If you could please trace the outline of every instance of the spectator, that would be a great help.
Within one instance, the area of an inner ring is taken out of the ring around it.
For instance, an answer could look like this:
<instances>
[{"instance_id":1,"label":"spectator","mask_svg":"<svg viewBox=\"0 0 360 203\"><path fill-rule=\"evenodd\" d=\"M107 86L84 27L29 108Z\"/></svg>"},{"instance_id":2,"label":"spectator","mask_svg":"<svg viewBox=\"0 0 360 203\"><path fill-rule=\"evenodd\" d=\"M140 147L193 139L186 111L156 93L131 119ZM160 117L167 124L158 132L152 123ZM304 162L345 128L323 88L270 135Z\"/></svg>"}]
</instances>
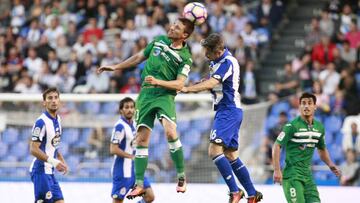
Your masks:
<instances>
[{"instance_id":1,"label":"spectator","mask_svg":"<svg viewBox=\"0 0 360 203\"><path fill-rule=\"evenodd\" d=\"M126 27L123 31L121 37L122 40L127 41L134 42L140 38L140 34L139 33L136 29L134 22L132 19L128 19L126 22Z\"/></svg>"},{"instance_id":2,"label":"spectator","mask_svg":"<svg viewBox=\"0 0 360 203\"><path fill-rule=\"evenodd\" d=\"M40 74L41 70L41 68L43 61L40 57L37 56L37 53L35 48L29 48L28 51L28 57L24 59L23 66L27 68L29 74L32 78L32 76Z\"/></svg>"},{"instance_id":3,"label":"spectator","mask_svg":"<svg viewBox=\"0 0 360 203\"><path fill-rule=\"evenodd\" d=\"M159 5L154 8L154 12L152 16L154 19L156 24L157 24L161 26L166 30L170 29L169 28L169 20L167 16L164 11L163 7L160 5Z\"/></svg>"},{"instance_id":4,"label":"spectator","mask_svg":"<svg viewBox=\"0 0 360 203\"><path fill-rule=\"evenodd\" d=\"M62 63L60 66L59 70L57 71L56 75L59 79L59 85L58 83L56 87L58 87L61 92L66 93L70 93L72 90L75 84L75 78L70 74L68 70L67 63Z\"/></svg>"},{"instance_id":5,"label":"spectator","mask_svg":"<svg viewBox=\"0 0 360 203\"><path fill-rule=\"evenodd\" d=\"M14 74L19 73L21 71L22 67L23 60L20 55L18 49L15 47L11 47L9 51L9 56L7 57L7 61L9 73Z\"/></svg>"},{"instance_id":6,"label":"spectator","mask_svg":"<svg viewBox=\"0 0 360 203\"><path fill-rule=\"evenodd\" d=\"M312 60L314 61L318 61L323 65L328 64L326 63L330 62L334 61L333 52L334 49L336 49L336 45L331 42L329 37L327 36L322 36L321 38L321 42L317 44L313 47L312 56Z\"/></svg>"},{"instance_id":7,"label":"spectator","mask_svg":"<svg viewBox=\"0 0 360 203\"><path fill-rule=\"evenodd\" d=\"M359 184L360 170L360 166L356 159L356 154L354 150L349 149L349 150L346 151L346 162L341 165L341 168L342 174L340 178L340 184L343 186L358 186Z\"/></svg>"},{"instance_id":8,"label":"spectator","mask_svg":"<svg viewBox=\"0 0 360 203\"><path fill-rule=\"evenodd\" d=\"M70 21L68 25L68 29L66 34L65 37L66 35L66 40L69 46L73 46L76 43L78 36L77 30L75 22L71 21Z\"/></svg>"},{"instance_id":9,"label":"spectator","mask_svg":"<svg viewBox=\"0 0 360 203\"><path fill-rule=\"evenodd\" d=\"M48 57L47 62L49 66L50 70L50 72L55 73L56 73L60 65L60 61L59 61L55 51L54 50L50 50L48 53Z\"/></svg>"},{"instance_id":10,"label":"spectator","mask_svg":"<svg viewBox=\"0 0 360 203\"><path fill-rule=\"evenodd\" d=\"M249 60L246 64L246 68L245 72L240 75L241 76L240 80L241 82L240 86L241 90L241 95L242 103L247 104L253 104L258 102L258 88L259 86L256 71L255 73L254 67L255 65L253 61Z\"/></svg>"},{"instance_id":11,"label":"spectator","mask_svg":"<svg viewBox=\"0 0 360 203\"><path fill-rule=\"evenodd\" d=\"M225 29L222 33L223 38L224 36L225 42L225 46L231 50L232 53L236 48L236 43L233 43L237 41L238 33L235 32L235 28L233 22L231 21L229 21L225 28Z\"/></svg>"},{"instance_id":12,"label":"spectator","mask_svg":"<svg viewBox=\"0 0 360 203\"><path fill-rule=\"evenodd\" d=\"M333 36L334 32L334 23L331 18L329 14L329 11L325 9L326 10L322 10L321 14L321 18L319 23L320 29L320 31L330 37Z\"/></svg>"},{"instance_id":13,"label":"spectator","mask_svg":"<svg viewBox=\"0 0 360 203\"><path fill-rule=\"evenodd\" d=\"M275 84L275 90L279 97L285 97L296 93L296 89L298 88L299 84L299 80L297 74L295 74L292 70L291 64L290 63L286 63L284 67L285 74L277 81L280 81Z\"/></svg>"},{"instance_id":14,"label":"spectator","mask_svg":"<svg viewBox=\"0 0 360 203\"><path fill-rule=\"evenodd\" d=\"M40 42L41 35L41 31L39 27L39 23L37 19L33 19L30 24L30 27L25 36L25 37L27 41L30 46L38 46Z\"/></svg>"},{"instance_id":15,"label":"spectator","mask_svg":"<svg viewBox=\"0 0 360 203\"><path fill-rule=\"evenodd\" d=\"M345 40L348 40L350 45L350 47L355 49L359 47L360 43L360 32L357 27L357 24L355 22L351 22L350 25L350 30L345 35Z\"/></svg>"},{"instance_id":16,"label":"spectator","mask_svg":"<svg viewBox=\"0 0 360 203\"><path fill-rule=\"evenodd\" d=\"M315 17L311 19L310 30L307 34L305 38L305 42L306 50L311 50L314 45L319 43L321 38L322 32L320 27L319 20Z\"/></svg>"},{"instance_id":17,"label":"spectator","mask_svg":"<svg viewBox=\"0 0 360 203\"><path fill-rule=\"evenodd\" d=\"M107 20L107 27L104 32L104 39L108 46L112 47L115 42L115 40L116 36L120 36L121 34L121 29L117 28L114 20L110 18L110 19Z\"/></svg>"},{"instance_id":18,"label":"spectator","mask_svg":"<svg viewBox=\"0 0 360 203\"><path fill-rule=\"evenodd\" d=\"M320 81L314 81L312 87L312 91L315 96L316 96L317 100L317 102L316 103L320 111L318 111L315 113L316 115L324 113L329 113L331 109L330 108L330 96L326 94L323 93L322 87Z\"/></svg>"},{"instance_id":19,"label":"spectator","mask_svg":"<svg viewBox=\"0 0 360 203\"><path fill-rule=\"evenodd\" d=\"M14 92L21 93L41 94L41 90L37 82L33 80L29 75L22 77L21 79L17 81L16 86L15 84Z\"/></svg>"},{"instance_id":20,"label":"spectator","mask_svg":"<svg viewBox=\"0 0 360 203\"><path fill-rule=\"evenodd\" d=\"M245 26L249 21L250 20L246 17L242 6L237 6L237 9L234 16L230 19L230 23L231 21L234 25L235 31L235 33L240 33L244 30Z\"/></svg>"},{"instance_id":21,"label":"spectator","mask_svg":"<svg viewBox=\"0 0 360 203\"><path fill-rule=\"evenodd\" d=\"M275 1L275 3L272 2L272 0L262 0L262 3L258 6L257 11L257 17L259 20L265 17L266 18L267 18L271 25L271 27L276 28L277 26L280 22L282 18L283 12L283 7L281 2L279 1Z\"/></svg>"},{"instance_id":22,"label":"spectator","mask_svg":"<svg viewBox=\"0 0 360 203\"><path fill-rule=\"evenodd\" d=\"M50 46L55 49L56 47L56 43L59 36L64 35L64 31L60 24L59 25L59 20L57 17L53 17L51 20L50 26L47 28L43 34L43 35L47 37L48 41Z\"/></svg>"},{"instance_id":23,"label":"spectator","mask_svg":"<svg viewBox=\"0 0 360 203\"><path fill-rule=\"evenodd\" d=\"M136 14L134 18L134 23L136 28L140 29L145 28L148 24L149 20L147 19L148 17L145 12L145 8L142 4L142 6L138 6L136 9Z\"/></svg>"},{"instance_id":24,"label":"spectator","mask_svg":"<svg viewBox=\"0 0 360 203\"><path fill-rule=\"evenodd\" d=\"M340 81L340 74L336 72L335 68L335 64L330 62L330 63L327 64L326 69L320 72L319 79L321 84L323 88L323 92L329 96L334 94Z\"/></svg>"},{"instance_id":25,"label":"spectator","mask_svg":"<svg viewBox=\"0 0 360 203\"><path fill-rule=\"evenodd\" d=\"M108 17L108 15L106 7L104 4L99 4L98 8L97 23L97 27L101 29L105 29L107 23Z\"/></svg>"},{"instance_id":26,"label":"spectator","mask_svg":"<svg viewBox=\"0 0 360 203\"><path fill-rule=\"evenodd\" d=\"M147 42L151 42L154 38L155 37L161 35L165 35L166 33L165 29L161 26L157 24L156 23L154 19L150 16L148 16L147 19L147 25L141 29L140 30L141 36L146 37Z\"/></svg>"},{"instance_id":27,"label":"spectator","mask_svg":"<svg viewBox=\"0 0 360 203\"><path fill-rule=\"evenodd\" d=\"M96 36L98 40L103 38L103 30L97 27L97 22L96 18L90 18L88 23L83 34L83 39L85 44L92 41L91 40L92 36Z\"/></svg>"},{"instance_id":28,"label":"spectator","mask_svg":"<svg viewBox=\"0 0 360 203\"><path fill-rule=\"evenodd\" d=\"M99 157L99 155L103 155L104 156L103 152L105 151L104 148L105 137L103 129L99 126L95 127L97 128L94 128L88 140L89 148L85 153L85 157L88 158L93 159Z\"/></svg>"},{"instance_id":29,"label":"spectator","mask_svg":"<svg viewBox=\"0 0 360 203\"><path fill-rule=\"evenodd\" d=\"M46 36L42 35L41 39L40 40L40 44L36 49L37 53L40 58L44 60L48 60L48 53L53 50L55 50L48 44L48 40Z\"/></svg>"},{"instance_id":30,"label":"spectator","mask_svg":"<svg viewBox=\"0 0 360 203\"><path fill-rule=\"evenodd\" d=\"M128 81L125 86L124 86L120 89L120 93L128 94L133 93L139 93L140 89L140 85L137 82L135 77L134 76L130 76L128 79Z\"/></svg>"},{"instance_id":31,"label":"spectator","mask_svg":"<svg viewBox=\"0 0 360 203\"><path fill-rule=\"evenodd\" d=\"M96 67L89 69L90 73L87 76L86 81L86 85L88 89L88 92L103 93L107 92L109 88L109 75L105 74L100 74L96 71Z\"/></svg>"},{"instance_id":32,"label":"spectator","mask_svg":"<svg viewBox=\"0 0 360 203\"><path fill-rule=\"evenodd\" d=\"M354 15L350 5L349 4L345 4L343 7L342 12L340 15L340 25L339 30L341 34L345 34L349 32L350 31L350 27L351 23L355 18L356 20L356 16Z\"/></svg>"},{"instance_id":33,"label":"spectator","mask_svg":"<svg viewBox=\"0 0 360 203\"><path fill-rule=\"evenodd\" d=\"M25 14L25 8L23 4L22 4L20 0L14 0L14 4L11 11L11 26L16 27L20 27L24 24L26 19Z\"/></svg>"},{"instance_id":34,"label":"spectator","mask_svg":"<svg viewBox=\"0 0 360 203\"><path fill-rule=\"evenodd\" d=\"M343 70L349 68L350 64L341 57L341 53L339 49L334 49L333 52L333 63L335 64L336 70L339 73L343 72L341 71Z\"/></svg>"},{"instance_id":35,"label":"spectator","mask_svg":"<svg viewBox=\"0 0 360 203\"><path fill-rule=\"evenodd\" d=\"M213 32L217 32L220 33L225 27L227 23L227 19L223 12L222 5L221 7L220 5L216 7L213 15L209 16L208 21L210 26L213 31Z\"/></svg>"},{"instance_id":36,"label":"spectator","mask_svg":"<svg viewBox=\"0 0 360 203\"><path fill-rule=\"evenodd\" d=\"M12 92L13 90L13 81L12 76L8 71L7 63L3 62L0 67L0 92Z\"/></svg>"},{"instance_id":37,"label":"spectator","mask_svg":"<svg viewBox=\"0 0 360 203\"><path fill-rule=\"evenodd\" d=\"M359 125L355 122L351 123L351 129L343 129L343 133L342 148L345 154L348 150L352 150L356 152L357 155L360 155L360 132L358 126Z\"/></svg>"},{"instance_id":38,"label":"spectator","mask_svg":"<svg viewBox=\"0 0 360 203\"><path fill-rule=\"evenodd\" d=\"M243 38L240 36L238 36L236 42L236 48L234 54L234 55L239 62L240 66L244 66L246 63L247 59L251 59L251 53L250 48L245 46ZM253 58L253 60L256 60L256 58Z\"/></svg>"},{"instance_id":39,"label":"spectator","mask_svg":"<svg viewBox=\"0 0 360 203\"><path fill-rule=\"evenodd\" d=\"M67 44L66 37L62 35L58 37L57 42L56 54L59 60L63 62L67 62L70 59L71 49Z\"/></svg>"}]
</instances>

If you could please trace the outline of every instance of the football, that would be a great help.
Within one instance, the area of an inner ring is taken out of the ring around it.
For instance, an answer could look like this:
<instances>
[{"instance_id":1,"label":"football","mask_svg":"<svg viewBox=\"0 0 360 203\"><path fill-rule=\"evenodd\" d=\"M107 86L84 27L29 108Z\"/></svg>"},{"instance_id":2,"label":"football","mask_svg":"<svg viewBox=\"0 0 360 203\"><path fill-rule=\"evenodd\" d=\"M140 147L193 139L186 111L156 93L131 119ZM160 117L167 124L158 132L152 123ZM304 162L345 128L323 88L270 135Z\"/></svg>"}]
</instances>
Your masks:
<instances>
[{"instance_id":1,"label":"football","mask_svg":"<svg viewBox=\"0 0 360 203\"><path fill-rule=\"evenodd\" d=\"M204 5L200 3L196 2L190 2L192 3L188 3L184 8L183 13L183 17L184 17L192 22L196 25L200 25L205 22L205 21L207 17L207 11Z\"/></svg>"}]
</instances>

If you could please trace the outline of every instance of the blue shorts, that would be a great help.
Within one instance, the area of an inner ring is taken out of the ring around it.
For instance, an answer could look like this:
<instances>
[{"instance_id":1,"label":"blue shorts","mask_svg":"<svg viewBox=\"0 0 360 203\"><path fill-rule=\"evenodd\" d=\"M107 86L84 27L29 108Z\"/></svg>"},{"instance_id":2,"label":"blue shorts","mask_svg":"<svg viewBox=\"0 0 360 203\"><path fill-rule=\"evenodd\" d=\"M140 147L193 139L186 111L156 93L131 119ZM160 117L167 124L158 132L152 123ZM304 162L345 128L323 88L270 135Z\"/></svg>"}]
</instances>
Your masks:
<instances>
[{"instance_id":1,"label":"blue shorts","mask_svg":"<svg viewBox=\"0 0 360 203\"><path fill-rule=\"evenodd\" d=\"M213 125L210 136L210 142L221 145L228 149L238 150L238 146L239 130L241 125L243 114L242 110L238 108L232 108L228 109L221 109L216 112Z\"/></svg>"},{"instance_id":2,"label":"blue shorts","mask_svg":"<svg viewBox=\"0 0 360 203\"><path fill-rule=\"evenodd\" d=\"M45 203L52 203L59 200L64 200L63 195L60 187L58 182L55 178L53 174L37 173L31 173L31 179L34 185L35 203L41 200Z\"/></svg>"},{"instance_id":3,"label":"blue shorts","mask_svg":"<svg viewBox=\"0 0 360 203\"><path fill-rule=\"evenodd\" d=\"M129 190L134 187L135 181L135 177L131 177L133 178L113 178L113 184L112 191L111 195L113 199L124 199ZM150 183L146 177L144 179L144 187L145 189L151 187Z\"/></svg>"}]
</instances>

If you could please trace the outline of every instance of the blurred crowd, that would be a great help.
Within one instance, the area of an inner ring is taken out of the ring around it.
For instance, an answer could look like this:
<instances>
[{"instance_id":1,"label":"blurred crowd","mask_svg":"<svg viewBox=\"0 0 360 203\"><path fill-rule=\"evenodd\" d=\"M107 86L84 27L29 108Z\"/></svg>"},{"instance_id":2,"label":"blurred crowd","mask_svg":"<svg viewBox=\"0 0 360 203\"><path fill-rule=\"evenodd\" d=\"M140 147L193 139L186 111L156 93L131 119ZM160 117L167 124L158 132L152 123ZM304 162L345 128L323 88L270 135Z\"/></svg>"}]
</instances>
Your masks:
<instances>
[{"instance_id":1,"label":"blurred crowd","mask_svg":"<svg viewBox=\"0 0 360 203\"><path fill-rule=\"evenodd\" d=\"M139 93L141 82L140 75L145 63L128 70L99 74L95 71L99 65L110 65L118 63L144 48L155 36L166 34L170 24L178 17L187 1L183 0L86 0L37 0L15 1L0 0L0 92L39 93L45 88L55 86L65 93ZM191 73L189 77L189 82L196 82L207 75L207 63L201 48L200 41L211 32L220 32L225 36L226 45L234 54L239 61L244 72L251 72L262 47L266 46L271 38L271 32L281 22L284 5L281 1L262 0L252 7L247 6L251 1L223 0L217 1L207 0L203 2L209 14L206 23L196 27L195 31L188 41L194 61ZM252 103L258 95L254 74L244 74L243 82L250 85L240 90Z\"/></svg>"}]
</instances>

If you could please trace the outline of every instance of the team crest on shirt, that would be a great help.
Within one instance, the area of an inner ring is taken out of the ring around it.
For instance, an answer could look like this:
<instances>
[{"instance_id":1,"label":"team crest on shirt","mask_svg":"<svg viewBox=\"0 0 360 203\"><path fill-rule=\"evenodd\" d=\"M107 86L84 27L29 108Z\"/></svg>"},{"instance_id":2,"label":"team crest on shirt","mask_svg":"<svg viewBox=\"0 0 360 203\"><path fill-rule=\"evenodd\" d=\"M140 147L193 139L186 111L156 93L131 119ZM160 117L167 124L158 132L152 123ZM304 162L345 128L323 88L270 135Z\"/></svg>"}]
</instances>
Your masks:
<instances>
[{"instance_id":1,"label":"team crest on shirt","mask_svg":"<svg viewBox=\"0 0 360 203\"><path fill-rule=\"evenodd\" d=\"M153 53L154 56L158 56L161 52L161 49L156 47L155 46Z\"/></svg>"},{"instance_id":2,"label":"team crest on shirt","mask_svg":"<svg viewBox=\"0 0 360 203\"><path fill-rule=\"evenodd\" d=\"M45 196L45 199L51 199L52 197L52 192L50 191L48 191Z\"/></svg>"},{"instance_id":3,"label":"team crest on shirt","mask_svg":"<svg viewBox=\"0 0 360 203\"><path fill-rule=\"evenodd\" d=\"M56 132L55 133L55 137L51 140L51 144L55 147L57 147L60 143L60 132L58 131Z\"/></svg>"},{"instance_id":4,"label":"team crest on shirt","mask_svg":"<svg viewBox=\"0 0 360 203\"><path fill-rule=\"evenodd\" d=\"M125 195L126 193L126 187L122 187L120 190L120 192L119 192L121 195Z\"/></svg>"}]
</instances>

